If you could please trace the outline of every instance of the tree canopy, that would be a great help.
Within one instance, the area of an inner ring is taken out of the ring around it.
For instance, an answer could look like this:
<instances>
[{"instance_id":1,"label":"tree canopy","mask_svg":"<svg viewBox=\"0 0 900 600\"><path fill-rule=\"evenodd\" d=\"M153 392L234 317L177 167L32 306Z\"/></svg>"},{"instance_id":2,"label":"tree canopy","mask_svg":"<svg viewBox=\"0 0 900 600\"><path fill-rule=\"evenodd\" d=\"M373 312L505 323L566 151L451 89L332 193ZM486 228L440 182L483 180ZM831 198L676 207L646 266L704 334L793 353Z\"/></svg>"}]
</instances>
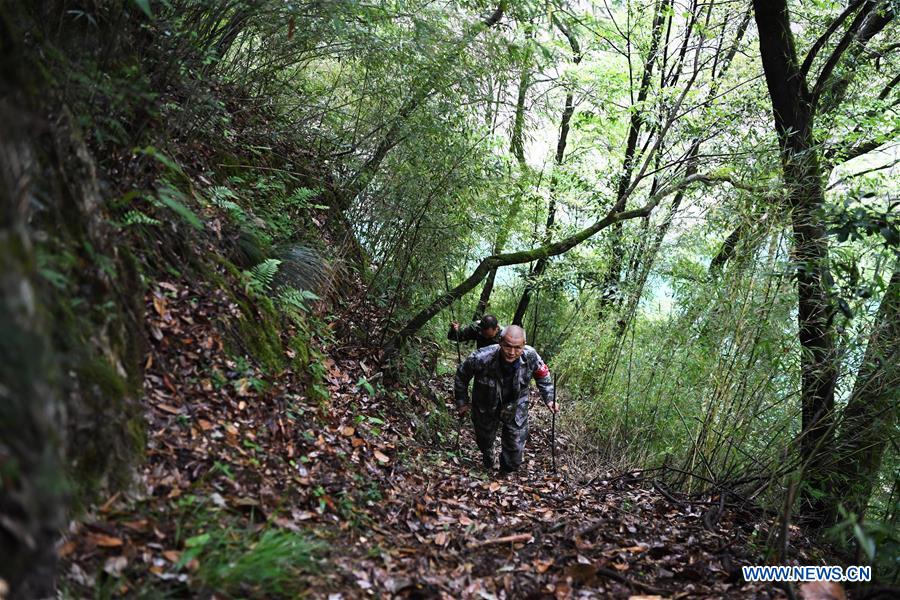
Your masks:
<instances>
[{"instance_id":1,"label":"tree canopy","mask_svg":"<svg viewBox=\"0 0 900 600\"><path fill-rule=\"evenodd\" d=\"M355 344L371 349L383 381L414 385L450 371L456 352L446 339L447 323L495 313L502 324L520 324L553 371L563 404L562 422L586 460L628 469L661 469L671 490L751 503L778 517L767 544L783 560L794 521L861 552L896 576L898 535L900 349L900 20L893 0L760 0L737 4L720 0L493 0L358 0L343 2L264 0L118 0L78 3L0 3L3 218L4 331L37 349L26 354L4 345L7 365L0 393L41 399L4 410L1 432L25 437L0 446L0 476L8 463L36 481L68 461L124 488L116 460L144 452L138 409L127 400L165 379L141 352L162 339L167 305L183 292L147 287L165 275L232 285L235 345L274 374L297 370L310 399L323 397L338 354ZM89 443L101 420L95 393L116 395L124 450L109 456ZM30 489L58 530L67 494ZM230 360L238 397L254 382L253 367ZM91 460L70 458L79 446L91 447ZM156 320L144 331L136 324L145 310ZM367 365L356 389L372 388ZM43 372L46 385L19 376Z\"/></svg>"}]
</instances>

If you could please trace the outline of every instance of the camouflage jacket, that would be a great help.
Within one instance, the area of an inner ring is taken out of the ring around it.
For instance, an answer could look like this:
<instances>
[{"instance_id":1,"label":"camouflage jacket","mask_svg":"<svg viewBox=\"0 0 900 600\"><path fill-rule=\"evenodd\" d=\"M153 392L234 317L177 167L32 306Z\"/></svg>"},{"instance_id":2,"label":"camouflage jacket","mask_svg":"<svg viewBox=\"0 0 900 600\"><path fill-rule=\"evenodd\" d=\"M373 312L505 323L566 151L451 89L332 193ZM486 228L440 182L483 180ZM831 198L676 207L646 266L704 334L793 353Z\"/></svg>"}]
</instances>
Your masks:
<instances>
[{"instance_id":1,"label":"camouflage jacket","mask_svg":"<svg viewBox=\"0 0 900 600\"><path fill-rule=\"evenodd\" d=\"M499 328L497 334L491 338L486 338L481 335L480 321L476 321L466 326L460 328L458 332L454 331L451 325L447 336L449 340L468 341L475 341L477 350L493 344L499 344L502 332Z\"/></svg>"},{"instance_id":2,"label":"camouflage jacket","mask_svg":"<svg viewBox=\"0 0 900 600\"><path fill-rule=\"evenodd\" d=\"M516 371L513 377L513 393L511 398L502 398L502 379L501 362L503 358L499 345L491 345L473 352L459 366L456 371L454 392L457 409L469 402L468 388L470 380L475 379L472 396L473 413L476 418L488 418L496 414L503 422L523 425L528 415L528 395L530 380L534 377L543 400L547 405L555 400L555 392L549 370L534 348L526 345L524 352L516 362Z\"/></svg>"}]
</instances>

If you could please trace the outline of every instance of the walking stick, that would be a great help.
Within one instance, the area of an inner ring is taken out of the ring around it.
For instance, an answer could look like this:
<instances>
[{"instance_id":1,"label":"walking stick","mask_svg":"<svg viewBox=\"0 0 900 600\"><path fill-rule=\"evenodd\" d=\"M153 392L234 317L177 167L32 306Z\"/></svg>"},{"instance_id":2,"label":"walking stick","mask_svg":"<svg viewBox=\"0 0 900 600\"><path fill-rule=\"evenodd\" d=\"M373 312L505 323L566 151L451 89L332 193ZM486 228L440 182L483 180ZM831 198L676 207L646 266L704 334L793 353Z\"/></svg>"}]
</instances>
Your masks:
<instances>
[{"instance_id":1,"label":"walking stick","mask_svg":"<svg viewBox=\"0 0 900 600\"><path fill-rule=\"evenodd\" d=\"M551 432L552 463L553 474L556 475L557 471L556 458L555 429L556 411L552 411ZM556 403L556 397L555 382L554 384L554 405L559 406Z\"/></svg>"},{"instance_id":2,"label":"walking stick","mask_svg":"<svg viewBox=\"0 0 900 600\"><path fill-rule=\"evenodd\" d=\"M556 412L553 412L552 415L551 434L552 452L552 465L553 473L555 476L557 472L556 459L555 430Z\"/></svg>"},{"instance_id":3,"label":"walking stick","mask_svg":"<svg viewBox=\"0 0 900 600\"><path fill-rule=\"evenodd\" d=\"M455 451L458 457L460 453L460 443L462 420L461 416L457 414L456 438ZM456 345L458 361L457 362L457 368L461 362L461 355L459 339L458 337L459 333L457 328L456 335ZM446 268L444 268L445 287L449 295L450 292L448 276ZM452 302L451 304L451 317L455 323L455 312L452 307Z\"/></svg>"}]
</instances>

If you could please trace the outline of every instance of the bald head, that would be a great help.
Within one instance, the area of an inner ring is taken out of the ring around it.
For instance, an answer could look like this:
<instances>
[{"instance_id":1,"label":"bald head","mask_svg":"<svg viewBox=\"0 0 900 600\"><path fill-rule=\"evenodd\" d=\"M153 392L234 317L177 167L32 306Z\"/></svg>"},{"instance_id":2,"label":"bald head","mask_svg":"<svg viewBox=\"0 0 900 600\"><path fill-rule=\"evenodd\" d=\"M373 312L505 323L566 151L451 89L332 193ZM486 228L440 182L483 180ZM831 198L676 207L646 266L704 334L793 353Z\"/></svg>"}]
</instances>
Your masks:
<instances>
[{"instance_id":1,"label":"bald head","mask_svg":"<svg viewBox=\"0 0 900 600\"><path fill-rule=\"evenodd\" d=\"M505 328L500 342L500 349L504 360L508 363L514 362L521 356L524 351L525 343L525 331L520 326L514 325L510 325Z\"/></svg>"},{"instance_id":2,"label":"bald head","mask_svg":"<svg viewBox=\"0 0 900 600\"><path fill-rule=\"evenodd\" d=\"M523 328L517 325L508 325L503 332L502 340L507 341L512 344L524 343L526 339L526 334Z\"/></svg>"}]
</instances>

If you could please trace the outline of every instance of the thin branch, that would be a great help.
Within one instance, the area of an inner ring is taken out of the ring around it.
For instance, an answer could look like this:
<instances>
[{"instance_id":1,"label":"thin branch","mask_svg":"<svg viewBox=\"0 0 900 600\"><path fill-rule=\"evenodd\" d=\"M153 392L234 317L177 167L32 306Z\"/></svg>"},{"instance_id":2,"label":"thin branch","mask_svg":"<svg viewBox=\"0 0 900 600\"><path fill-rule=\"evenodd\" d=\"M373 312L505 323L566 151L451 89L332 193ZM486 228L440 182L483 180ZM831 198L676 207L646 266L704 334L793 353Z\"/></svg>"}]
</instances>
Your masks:
<instances>
[{"instance_id":1,"label":"thin branch","mask_svg":"<svg viewBox=\"0 0 900 600\"><path fill-rule=\"evenodd\" d=\"M642 208L626 211L616 211L615 207L603 218L595 222L590 226L562 240L529 250L492 255L483 259L469 277L454 288L439 296L407 322L388 345L391 350L395 351L444 308L471 290L481 282L491 269L518 264L522 264L543 258L562 254L613 224L626 220L647 217L665 197L679 191L694 183L709 185L717 183L728 183L737 188L757 193L761 192L759 188L736 179L727 174L711 173L689 175L679 181L664 187L648 199Z\"/></svg>"},{"instance_id":2,"label":"thin branch","mask_svg":"<svg viewBox=\"0 0 900 600\"><path fill-rule=\"evenodd\" d=\"M892 168L900 163L900 158L890 163L868 169L858 172L850 174L840 179L828 187L826 191L829 191L852 179L883 170Z\"/></svg>"},{"instance_id":3,"label":"thin branch","mask_svg":"<svg viewBox=\"0 0 900 600\"><path fill-rule=\"evenodd\" d=\"M809 51L800 69L801 76L806 77L816 55L836 29L857 9L867 0L855 0L833 21L825 32L818 38Z\"/></svg>"},{"instance_id":4,"label":"thin branch","mask_svg":"<svg viewBox=\"0 0 900 600\"><path fill-rule=\"evenodd\" d=\"M815 106L824 91L832 86L832 73L841 59L845 51L854 43L858 44L857 54L863 50L868 42L883 29L894 17L893 7L877 0L869 0L870 5L863 8L855 18L834 50L821 71L811 94L811 106Z\"/></svg>"}]
</instances>

